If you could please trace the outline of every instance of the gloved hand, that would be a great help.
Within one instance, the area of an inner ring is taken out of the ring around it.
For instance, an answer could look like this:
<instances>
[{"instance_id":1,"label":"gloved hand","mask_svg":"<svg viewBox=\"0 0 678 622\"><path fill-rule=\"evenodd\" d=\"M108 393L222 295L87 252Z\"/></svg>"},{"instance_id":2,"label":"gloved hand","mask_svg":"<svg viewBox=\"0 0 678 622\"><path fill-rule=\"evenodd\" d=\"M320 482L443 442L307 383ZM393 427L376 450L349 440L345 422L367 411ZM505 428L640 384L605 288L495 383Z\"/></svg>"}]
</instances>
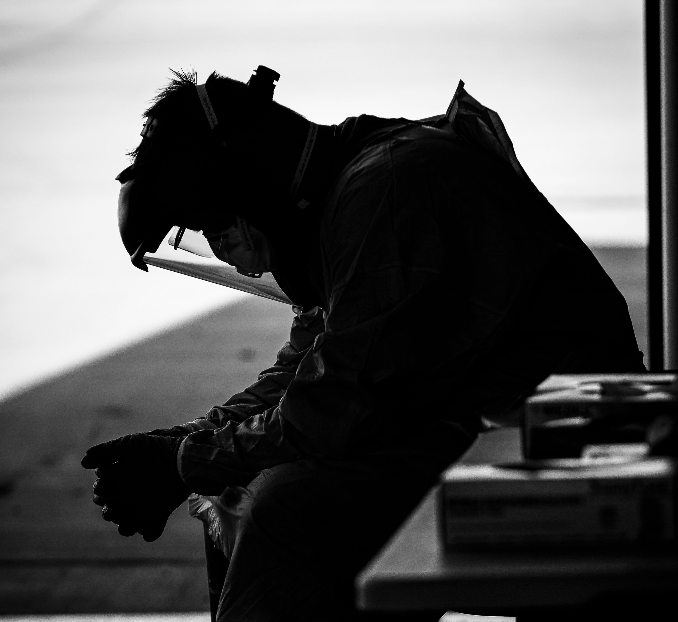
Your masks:
<instances>
[{"instance_id":1,"label":"gloved hand","mask_svg":"<svg viewBox=\"0 0 678 622\"><path fill-rule=\"evenodd\" d=\"M117 524L120 535L131 536L138 532L147 541L153 541L159 538L171 513L187 498L190 492L178 473L176 457L182 438L173 436L155 436L145 432L125 436L91 447L87 452L81 463L84 468L94 469L98 478L94 485L94 503L102 507L102 518Z\"/></svg>"}]
</instances>

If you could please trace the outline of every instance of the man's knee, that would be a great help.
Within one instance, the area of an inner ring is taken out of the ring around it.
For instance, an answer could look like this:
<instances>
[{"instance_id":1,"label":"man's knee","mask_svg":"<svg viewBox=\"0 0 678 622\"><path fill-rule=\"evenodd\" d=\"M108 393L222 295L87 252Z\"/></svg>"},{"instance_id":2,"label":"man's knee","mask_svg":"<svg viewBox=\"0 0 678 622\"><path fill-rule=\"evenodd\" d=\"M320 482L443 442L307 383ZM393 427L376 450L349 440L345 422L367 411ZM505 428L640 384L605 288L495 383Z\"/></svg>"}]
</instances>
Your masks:
<instances>
[{"instance_id":1,"label":"man's knee","mask_svg":"<svg viewBox=\"0 0 678 622\"><path fill-rule=\"evenodd\" d=\"M314 467L306 459L297 462L282 464L263 471L247 486L248 502L243 506L240 518L239 534L241 538L249 538L253 536L267 541L270 546L287 548L291 543L300 539L305 535L312 536L321 495L317 493L323 485L322 477Z\"/></svg>"}]
</instances>

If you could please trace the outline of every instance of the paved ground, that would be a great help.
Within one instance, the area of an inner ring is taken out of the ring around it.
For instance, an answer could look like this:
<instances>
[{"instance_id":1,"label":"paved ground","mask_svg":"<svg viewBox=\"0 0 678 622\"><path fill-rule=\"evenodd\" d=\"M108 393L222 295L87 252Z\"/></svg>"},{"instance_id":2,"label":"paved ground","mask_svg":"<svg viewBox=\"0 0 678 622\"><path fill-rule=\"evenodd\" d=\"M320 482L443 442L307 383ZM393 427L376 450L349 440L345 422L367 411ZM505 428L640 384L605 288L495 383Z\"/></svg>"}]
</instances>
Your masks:
<instances>
[{"instance_id":1,"label":"paved ground","mask_svg":"<svg viewBox=\"0 0 678 622\"><path fill-rule=\"evenodd\" d=\"M260 299L249 298L65 375L0 404L0 615L33 613L204 612L208 607L200 525L180 509L171 519L164 537L150 545L137 538L122 538L98 516L98 510L89 500L93 475L79 467L80 458L91 444L133 431L141 431L191 419L246 385L268 364L284 341L292 314L288 307ZM597 254L627 297L640 339L644 345L644 251L640 249L605 249Z\"/></svg>"}]
</instances>

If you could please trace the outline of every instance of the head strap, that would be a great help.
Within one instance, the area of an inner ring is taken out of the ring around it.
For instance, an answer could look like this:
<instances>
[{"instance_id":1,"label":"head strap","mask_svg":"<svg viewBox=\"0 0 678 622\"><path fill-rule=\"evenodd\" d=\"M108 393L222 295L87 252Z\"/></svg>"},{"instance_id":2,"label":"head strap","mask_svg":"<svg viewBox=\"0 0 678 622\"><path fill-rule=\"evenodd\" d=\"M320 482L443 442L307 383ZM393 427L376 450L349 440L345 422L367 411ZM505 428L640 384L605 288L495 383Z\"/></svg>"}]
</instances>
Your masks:
<instances>
[{"instance_id":1,"label":"head strap","mask_svg":"<svg viewBox=\"0 0 678 622\"><path fill-rule=\"evenodd\" d=\"M290 189L290 199L295 199L311 157L318 131L318 125L311 122L309 128L306 140ZM265 100L272 97L276 82L280 77L278 73L263 66L259 66L250 79L249 86L257 95ZM196 85L196 91L211 130L219 132L219 120L209 98L205 84ZM310 204L302 198L296 205L302 210ZM227 146L226 141L220 136L222 146Z\"/></svg>"},{"instance_id":2,"label":"head strap","mask_svg":"<svg viewBox=\"0 0 678 622\"><path fill-rule=\"evenodd\" d=\"M294 176L290 190L290 198L294 200L297 194L307 167L309 163L318 132L318 125L314 123L310 122L307 138ZM302 210L310 204L302 198L296 205Z\"/></svg>"},{"instance_id":3,"label":"head strap","mask_svg":"<svg viewBox=\"0 0 678 622\"><path fill-rule=\"evenodd\" d=\"M196 85L196 90L201 104L207 118L208 123L210 127L210 130L214 130L219 124L218 119L208 95L205 84Z\"/></svg>"},{"instance_id":4,"label":"head strap","mask_svg":"<svg viewBox=\"0 0 678 622\"><path fill-rule=\"evenodd\" d=\"M219 137L219 141L222 147L226 147L227 144L220 131L218 118L209 98L205 84L200 85L196 84L196 91L211 130L213 132Z\"/></svg>"}]
</instances>

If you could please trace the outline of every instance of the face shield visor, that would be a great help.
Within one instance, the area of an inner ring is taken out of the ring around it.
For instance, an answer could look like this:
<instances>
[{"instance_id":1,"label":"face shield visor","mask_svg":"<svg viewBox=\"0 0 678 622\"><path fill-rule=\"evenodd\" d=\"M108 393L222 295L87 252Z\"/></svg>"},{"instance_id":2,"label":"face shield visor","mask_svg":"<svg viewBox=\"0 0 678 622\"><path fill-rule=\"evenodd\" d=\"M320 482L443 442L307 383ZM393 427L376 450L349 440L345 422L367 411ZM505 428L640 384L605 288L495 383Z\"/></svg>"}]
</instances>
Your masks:
<instances>
[{"instance_id":1,"label":"face shield visor","mask_svg":"<svg viewBox=\"0 0 678 622\"><path fill-rule=\"evenodd\" d=\"M245 273L241 270L216 257L209 242L202 232L174 226L156 252L145 254L144 261L149 265L259 296L287 304L293 304L278 284L273 274L265 272L261 275Z\"/></svg>"},{"instance_id":2,"label":"face shield visor","mask_svg":"<svg viewBox=\"0 0 678 622\"><path fill-rule=\"evenodd\" d=\"M214 211L200 205L181 205L159 196L151 180L132 177L126 169L117 177L123 184L120 194L118 209L118 224L123 243L131 258L133 265L147 272L144 255L156 252L161 243L171 229L180 223L189 224L189 228L201 231L213 256L237 269L240 274L254 277L277 269L277 258L274 248L267 236L239 216L223 212L215 219L213 215ZM180 228L176 237L180 246L184 228Z\"/></svg>"}]
</instances>

